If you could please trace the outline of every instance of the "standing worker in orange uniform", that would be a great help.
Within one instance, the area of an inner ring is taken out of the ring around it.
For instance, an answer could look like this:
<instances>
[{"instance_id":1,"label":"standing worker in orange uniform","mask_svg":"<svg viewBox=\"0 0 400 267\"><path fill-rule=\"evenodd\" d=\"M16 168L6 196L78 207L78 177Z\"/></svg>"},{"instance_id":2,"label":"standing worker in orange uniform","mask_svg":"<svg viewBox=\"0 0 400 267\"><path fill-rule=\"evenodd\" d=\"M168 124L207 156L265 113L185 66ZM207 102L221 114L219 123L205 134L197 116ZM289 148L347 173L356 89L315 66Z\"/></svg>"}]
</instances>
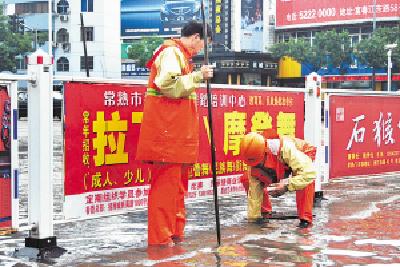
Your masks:
<instances>
[{"instance_id":1,"label":"standing worker in orange uniform","mask_svg":"<svg viewBox=\"0 0 400 267\"><path fill-rule=\"evenodd\" d=\"M148 245L171 245L175 242L183 241L186 217L184 203L184 194L187 189L188 167L197 161L199 149L199 118L195 90L203 80L213 78L213 70L211 66L203 65L199 71L193 71L191 58L204 48L204 29L201 23L190 21L182 29L180 38L165 41L154 53L147 66L150 70L147 93L144 104L144 112L137 149L136 159L152 163L150 168L152 180L148 201ZM211 34L211 29L207 25L207 31ZM207 41L212 42L210 37Z\"/></svg>"},{"instance_id":2,"label":"standing worker in orange uniform","mask_svg":"<svg viewBox=\"0 0 400 267\"><path fill-rule=\"evenodd\" d=\"M241 141L240 148L240 153L246 164L250 165L249 172L248 211L248 220L255 221L262 219L261 206L264 200L264 188L268 188L269 193L274 196L278 196L282 195L288 191L296 191L296 197L297 211L300 221L299 228L306 228L312 224L312 211L315 191L314 180L316 176L316 171L312 162L315 157L316 152L316 148L303 140L286 136L282 136L267 134L262 135L257 133L251 132L244 137ZM292 171L292 175L289 179L284 179L285 165Z\"/></svg>"}]
</instances>

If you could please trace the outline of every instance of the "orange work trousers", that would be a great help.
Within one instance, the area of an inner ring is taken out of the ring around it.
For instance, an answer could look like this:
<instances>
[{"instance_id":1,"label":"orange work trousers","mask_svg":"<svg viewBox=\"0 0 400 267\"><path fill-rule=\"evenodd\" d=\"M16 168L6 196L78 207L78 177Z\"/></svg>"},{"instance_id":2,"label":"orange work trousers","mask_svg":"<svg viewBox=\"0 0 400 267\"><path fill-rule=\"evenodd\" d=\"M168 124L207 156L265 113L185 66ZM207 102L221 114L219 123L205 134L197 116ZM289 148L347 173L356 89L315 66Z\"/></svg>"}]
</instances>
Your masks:
<instances>
[{"instance_id":1,"label":"orange work trousers","mask_svg":"<svg viewBox=\"0 0 400 267\"><path fill-rule=\"evenodd\" d=\"M187 177L185 177L187 168L183 164L163 163L152 164L151 171L152 180L148 200L148 245L165 245L173 242L172 239L175 238L183 240L184 235L184 228L186 220L186 216L184 202L184 194L187 187Z\"/></svg>"},{"instance_id":2,"label":"orange work trousers","mask_svg":"<svg viewBox=\"0 0 400 267\"><path fill-rule=\"evenodd\" d=\"M297 211L299 218L307 221L311 223L313 218L312 212L314 199L315 191L315 181L314 181L304 188L304 189L296 191L296 199Z\"/></svg>"},{"instance_id":3,"label":"orange work trousers","mask_svg":"<svg viewBox=\"0 0 400 267\"><path fill-rule=\"evenodd\" d=\"M304 189L296 191L296 201L297 213L300 219L306 220L311 223L313 218L312 212L315 192L315 181L314 181L304 188ZM272 212L272 206L268 192L267 187L269 185L264 185L263 192L263 198L261 208L261 212ZM249 182L247 172L240 179L240 180L244 187L248 194Z\"/></svg>"}]
</instances>

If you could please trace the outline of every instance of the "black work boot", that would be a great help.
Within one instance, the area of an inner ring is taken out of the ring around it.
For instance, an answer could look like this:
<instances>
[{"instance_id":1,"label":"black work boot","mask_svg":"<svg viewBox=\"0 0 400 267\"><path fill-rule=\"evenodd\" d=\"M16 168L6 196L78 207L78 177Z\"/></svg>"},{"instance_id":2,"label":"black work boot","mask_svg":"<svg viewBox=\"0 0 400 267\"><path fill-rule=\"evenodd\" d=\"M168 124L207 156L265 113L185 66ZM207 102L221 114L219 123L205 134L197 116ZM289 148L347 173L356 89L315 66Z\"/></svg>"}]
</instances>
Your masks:
<instances>
[{"instance_id":1,"label":"black work boot","mask_svg":"<svg viewBox=\"0 0 400 267\"><path fill-rule=\"evenodd\" d=\"M260 225L265 223L269 221L268 220L264 218L256 218L252 219L248 219L248 222L251 223L257 224Z\"/></svg>"},{"instance_id":2,"label":"black work boot","mask_svg":"<svg viewBox=\"0 0 400 267\"><path fill-rule=\"evenodd\" d=\"M312 224L306 220L302 219L300 219L300 222L298 226L300 228L307 228Z\"/></svg>"},{"instance_id":3,"label":"black work boot","mask_svg":"<svg viewBox=\"0 0 400 267\"><path fill-rule=\"evenodd\" d=\"M268 219L272 218L273 212L271 211L267 212L262 212L262 214L263 218Z\"/></svg>"}]
</instances>

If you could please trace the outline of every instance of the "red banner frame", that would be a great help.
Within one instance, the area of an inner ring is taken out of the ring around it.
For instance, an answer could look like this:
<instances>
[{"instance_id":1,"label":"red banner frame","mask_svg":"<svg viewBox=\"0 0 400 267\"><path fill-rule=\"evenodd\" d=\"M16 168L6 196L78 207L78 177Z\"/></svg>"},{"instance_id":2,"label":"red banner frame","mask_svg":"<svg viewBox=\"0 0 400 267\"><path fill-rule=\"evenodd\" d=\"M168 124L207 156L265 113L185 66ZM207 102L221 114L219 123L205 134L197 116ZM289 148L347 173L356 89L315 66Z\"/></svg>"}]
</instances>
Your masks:
<instances>
[{"instance_id":1,"label":"red banner frame","mask_svg":"<svg viewBox=\"0 0 400 267\"><path fill-rule=\"evenodd\" d=\"M357 0L347 1L343 0L337 1L322 0L318 1L300 0L277 0L276 5L276 27L295 27L299 25L317 25L335 22L336 23L344 21L359 20L373 20L374 8L372 1L362 0ZM376 0L376 18L388 17L399 18L400 16L400 3L396 0Z\"/></svg>"},{"instance_id":2,"label":"red banner frame","mask_svg":"<svg viewBox=\"0 0 400 267\"><path fill-rule=\"evenodd\" d=\"M396 96L341 96L333 95L329 97L329 103L330 153L329 157L330 165L330 178L345 176L364 175L395 171L400 171L400 97Z\"/></svg>"},{"instance_id":3,"label":"red banner frame","mask_svg":"<svg viewBox=\"0 0 400 267\"><path fill-rule=\"evenodd\" d=\"M96 198L102 202L129 197L147 197L148 191L149 173L145 164L135 161L136 144L142 116L145 86L139 85L100 84L66 83L65 91L65 197L86 194L86 206L96 203ZM237 191L242 191L239 180L247 166L238 158L240 138L250 130L262 131L267 128L275 128L282 134L287 134L302 138L304 134L304 94L300 92L276 92L256 90L222 89L214 88L212 93L214 134L216 147L217 173L219 177L219 187L228 186L230 188L220 189L222 194ZM200 116L200 150L199 161L189 170L189 199L211 194L212 189L204 179L211 177L210 148L208 133L207 110L207 95L204 89L198 89L197 98ZM138 206L146 206L145 201Z\"/></svg>"},{"instance_id":4,"label":"red banner frame","mask_svg":"<svg viewBox=\"0 0 400 267\"><path fill-rule=\"evenodd\" d=\"M12 198L13 200L12 191L12 178L11 153L11 149L13 136L11 136L12 132L16 130L11 128L17 125L11 121L11 114L13 111L11 105L11 98L9 94L8 90L6 86L0 86L0 118L2 118L2 122L0 126L2 134L0 140L0 210L0 228L6 228L12 226ZM12 119L17 120L15 117Z\"/></svg>"}]
</instances>

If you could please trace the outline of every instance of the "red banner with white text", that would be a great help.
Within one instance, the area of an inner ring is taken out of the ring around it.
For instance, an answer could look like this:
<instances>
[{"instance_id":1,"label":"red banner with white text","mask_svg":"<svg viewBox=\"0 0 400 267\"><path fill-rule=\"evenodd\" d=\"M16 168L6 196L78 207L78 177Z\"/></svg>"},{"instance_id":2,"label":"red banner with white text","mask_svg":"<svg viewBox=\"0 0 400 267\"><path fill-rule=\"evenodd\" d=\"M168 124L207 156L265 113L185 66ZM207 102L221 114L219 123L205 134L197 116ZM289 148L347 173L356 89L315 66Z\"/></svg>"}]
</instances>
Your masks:
<instances>
[{"instance_id":1,"label":"red banner with white text","mask_svg":"<svg viewBox=\"0 0 400 267\"><path fill-rule=\"evenodd\" d=\"M295 27L300 25L323 24L331 22L335 22L355 20L372 20L374 15L374 3L370 0L349 0L351 1L339 0L334 1L326 0L315 1L305 0L277 0L276 5L276 24L277 28L282 27L287 27L291 26ZM375 13L377 18L389 17L398 18L400 17L400 4L398 0L376 0L375 9Z\"/></svg>"},{"instance_id":2,"label":"red banner with white text","mask_svg":"<svg viewBox=\"0 0 400 267\"><path fill-rule=\"evenodd\" d=\"M330 124L330 178L359 175L373 174L400 170L400 97L392 96L329 96Z\"/></svg>"},{"instance_id":3,"label":"red banner with white text","mask_svg":"<svg viewBox=\"0 0 400 267\"><path fill-rule=\"evenodd\" d=\"M0 86L0 114L1 122L0 127L1 131L0 140L0 228L6 228L11 227L12 223L12 201L14 197L12 193L12 178L11 171L12 173L11 158L11 147L13 136L10 134L16 130L11 127L17 126L17 123L12 123L11 118L11 114L13 111L11 107L11 101L8 89L6 86ZM18 118L14 117L13 119L15 120Z\"/></svg>"},{"instance_id":4,"label":"red banner with white text","mask_svg":"<svg viewBox=\"0 0 400 267\"><path fill-rule=\"evenodd\" d=\"M139 85L96 84L67 83L65 90L65 191L67 208L66 217L78 217L101 214L137 207L143 207L147 205L149 177L148 166L135 160L136 145L143 113L145 86ZM303 137L304 115L304 93L249 90L234 90L214 88L212 92L214 138L215 138L219 195L225 195L244 191L240 183L240 177L247 167L238 156L240 138L249 131L262 131L269 128L275 128L281 134ZM210 142L208 132L207 103L207 94L203 88L196 92L200 116L200 150L199 161L188 170L189 186L187 198L192 199L212 196Z\"/></svg>"}]
</instances>

